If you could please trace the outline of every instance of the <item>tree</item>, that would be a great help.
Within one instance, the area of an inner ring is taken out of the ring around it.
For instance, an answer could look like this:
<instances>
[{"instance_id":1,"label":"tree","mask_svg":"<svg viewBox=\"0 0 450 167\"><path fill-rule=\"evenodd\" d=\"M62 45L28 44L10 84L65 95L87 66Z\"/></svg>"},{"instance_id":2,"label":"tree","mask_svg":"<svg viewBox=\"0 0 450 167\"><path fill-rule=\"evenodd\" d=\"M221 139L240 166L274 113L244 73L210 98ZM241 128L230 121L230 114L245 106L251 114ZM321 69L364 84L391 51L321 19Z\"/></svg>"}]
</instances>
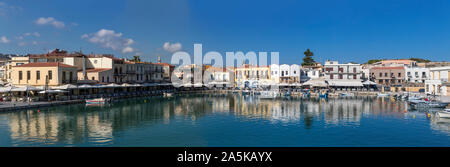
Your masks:
<instances>
[{"instance_id":1,"label":"tree","mask_svg":"<svg viewBox=\"0 0 450 167\"><path fill-rule=\"evenodd\" d=\"M314 56L314 53L309 50L311 49L307 49L304 53L305 57L304 56L302 66L311 66L315 65L315 62L313 58L311 57Z\"/></svg>"},{"instance_id":2,"label":"tree","mask_svg":"<svg viewBox=\"0 0 450 167\"><path fill-rule=\"evenodd\" d=\"M130 61L137 62L141 62L140 56L133 56L133 59Z\"/></svg>"},{"instance_id":3,"label":"tree","mask_svg":"<svg viewBox=\"0 0 450 167\"><path fill-rule=\"evenodd\" d=\"M430 60L418 58L409 58L409 60L412 60L417 62L418 63L427 63L432 62Z\"/></svg>"},{"instance_id":4,"label":"tree","mask_svg":"<svg viewBox=\"0 0 450 167\"><path fill-rule=\"evenodd\" d=\"M369 59L367 63L364 64L371 64L382 61L381 59L371 59L370 61Z\"/></svg>"}]
</instances>

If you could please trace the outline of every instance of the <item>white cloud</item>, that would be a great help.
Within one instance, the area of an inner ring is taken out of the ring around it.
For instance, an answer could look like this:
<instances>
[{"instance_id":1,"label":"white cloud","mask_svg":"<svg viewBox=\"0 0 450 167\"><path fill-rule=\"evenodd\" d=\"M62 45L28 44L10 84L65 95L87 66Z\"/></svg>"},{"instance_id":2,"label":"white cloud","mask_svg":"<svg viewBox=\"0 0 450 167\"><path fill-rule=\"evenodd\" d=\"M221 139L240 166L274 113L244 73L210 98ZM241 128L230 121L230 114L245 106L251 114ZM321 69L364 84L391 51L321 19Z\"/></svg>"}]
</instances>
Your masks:
<instances>
[{"instance_id":1,"label":"white cloud","mask_svg":"<svg viewBox=\"0 0 450 167\"><path fill-rule=\"evenodd\" d=\"M51 25L55 27L56 28L64 28L65 26L64 22L59 21L52 17L46 17L48 18L41 17L39 18L34 22L38 25Z\"/></svg>"},{"instance_id":2,"label":"white cloud","mask_svg":"<svg viewBox=\"0 0 450 167\"><path fill-rule=\"evenodd\" d=\"M169 42L165 42L163 46L163 49L169 52L175 52L181 50L182 46L181 44L177 42L177 43L170 44Z\"/></svg>"},{"instance_id":3,"label":"white cloud","mask_svg":"<svg viewBox=\"0 0 450 167\"><path fill-rule=\"evenodd\" d=\"M2 36L1 38L0 36L0 43L9 43L10 41L6 36Z\"/></svg>"},{"instance_id":4,"label":"white cloud","mask_svg":"<svg viewBox=\"0 0 450 167\"><path fill-rule=\"evenodd\" d=\"M7 16L11 14L14 14L18 12L24 10L21 7L9 5L8 4L4 2L0 2L0 16Z\"/></svg>"},{"instance_id":5,"label":"white cloud","mask_svg":"<svg viewBox=\"0 0 450 167\"><path fill-rule=\"evenodd\" d=\"M18 46L23 46L27 44L24 42L20 42L19 41Z\"/></svg>"},{"instance_id":6,"label":"white cloud","mask_svg":"<svg viewBox=\"0 0 450 167\"><path fill-rule=\"evenodd\" d=\"M112 49L117 51L118 50L125 54L135 52L135 49L130 46L134 44L134 40L128 38L124 38L122 37L123 33L117 33L113 30L102 29L98 31L99 32L89 34L85 34L80 37L83 39L85 39L92 43L97 44L98 44L103 47Z\"/></svg>"},{"instance_id":7,"label":"white cloud","mask_svg":"<svg viewBox=\"0 0 450 167\"><path fill-rule=\"evenodd\" d=\"M122 49L122 53L130 53L134 52L134 49L128 46Z\"/></svg>"}]
</instances>

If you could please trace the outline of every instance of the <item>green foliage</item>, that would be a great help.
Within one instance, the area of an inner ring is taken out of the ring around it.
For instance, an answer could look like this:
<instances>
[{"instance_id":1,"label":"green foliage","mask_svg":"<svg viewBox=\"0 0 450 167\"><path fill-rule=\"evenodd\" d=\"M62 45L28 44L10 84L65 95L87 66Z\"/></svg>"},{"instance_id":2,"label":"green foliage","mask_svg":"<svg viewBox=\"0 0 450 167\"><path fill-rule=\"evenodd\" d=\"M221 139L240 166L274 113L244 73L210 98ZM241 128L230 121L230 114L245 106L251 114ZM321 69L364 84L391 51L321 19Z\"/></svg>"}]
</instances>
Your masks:
<instances>
[{"instance_id":1,"label":"green foliage","mask_svg":"<svg viewBox=\"0 0 450 167\"><path fill-rule=\"evenodd\" d=\"M432 62L430 60L418 58L409 58L409 60L412 60L417 62L418 63L425 63Z\"/></svg>"},{"instance_id":2,"label":"green foliage","mask_svg":"<svg viewBox=\"0 0 450 167\"><path fill-rule=\"evenodd\" d=\"M315 62L313 58L311 57L314 56L314 53L309 50L311 49L307 49L304 53L305 57L304 56L302 66L311 66L315 65Z\"/></svg>"},{"instance_id":3,"label":"green foliage","mask_svg":"<svg viewBox=\"0 0 450 167\"><path fill-rule=\"evenodd\" d=\"M370 60L366 63L364 64L372 64L382 61L382 59L372 59Z\"/></svg>"},{"instance_id":4,"label":"green foliage","mask_svg":"<svg viewBox=\"0 0 450 167\"><path fill-rule=\"evenodd\" d=\"M133 59L130 61L137 62L141 62L140 56L133 56Z\"/></svg>"}]
</instances>

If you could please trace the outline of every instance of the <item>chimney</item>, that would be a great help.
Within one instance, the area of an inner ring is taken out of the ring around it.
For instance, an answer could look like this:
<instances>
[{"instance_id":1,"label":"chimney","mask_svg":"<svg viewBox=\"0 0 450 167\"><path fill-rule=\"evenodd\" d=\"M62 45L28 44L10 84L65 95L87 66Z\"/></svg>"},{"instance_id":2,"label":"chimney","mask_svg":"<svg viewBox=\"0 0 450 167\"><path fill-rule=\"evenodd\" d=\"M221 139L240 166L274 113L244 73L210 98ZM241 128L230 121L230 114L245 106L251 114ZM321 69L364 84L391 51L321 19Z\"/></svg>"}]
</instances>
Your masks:
<instances>
[{"instance_id":1,"label":"chimney","mask_svg":"<svg viewBox=\"0 0 450 167\"><path fill-rule=\"evenodd\" d=\"M161 58L162 57L158 56L158 63L161 63Z\"/></svg>"}]
</instances>

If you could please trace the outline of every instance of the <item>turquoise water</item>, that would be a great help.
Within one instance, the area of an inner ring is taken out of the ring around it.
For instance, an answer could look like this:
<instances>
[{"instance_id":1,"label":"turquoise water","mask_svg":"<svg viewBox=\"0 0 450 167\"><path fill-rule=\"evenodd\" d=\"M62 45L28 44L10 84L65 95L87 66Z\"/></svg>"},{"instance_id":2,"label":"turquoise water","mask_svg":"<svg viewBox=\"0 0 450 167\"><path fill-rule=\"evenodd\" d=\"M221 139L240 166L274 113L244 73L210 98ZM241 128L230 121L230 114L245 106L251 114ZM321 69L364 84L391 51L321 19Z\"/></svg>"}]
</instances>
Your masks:
<instances>
[{"instance_id":1,"label":"turquoise water","mask_svg":"<svg viewBox=\"0 0 450 167\"><path fill-rule=\"evenodd\" d=\"M288 99L266 100L235 95L192 95L167 98L154 97L150 98L126 99L107 106L86 106L82 104L53 107L14 112L0 113L0 146L145 146L270 146L408 146L450 146L450 120L437 117L432 113L421 111L408 111L406 102L377 98L361 98L321 100L317 99L303 100L294 98Z\"/></svg>"}]
</instances>

